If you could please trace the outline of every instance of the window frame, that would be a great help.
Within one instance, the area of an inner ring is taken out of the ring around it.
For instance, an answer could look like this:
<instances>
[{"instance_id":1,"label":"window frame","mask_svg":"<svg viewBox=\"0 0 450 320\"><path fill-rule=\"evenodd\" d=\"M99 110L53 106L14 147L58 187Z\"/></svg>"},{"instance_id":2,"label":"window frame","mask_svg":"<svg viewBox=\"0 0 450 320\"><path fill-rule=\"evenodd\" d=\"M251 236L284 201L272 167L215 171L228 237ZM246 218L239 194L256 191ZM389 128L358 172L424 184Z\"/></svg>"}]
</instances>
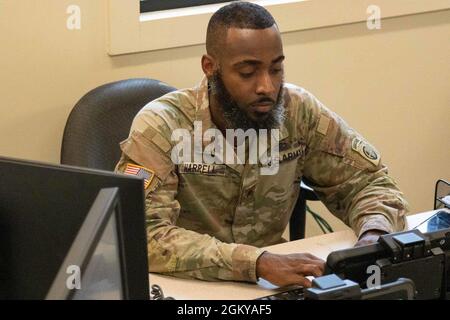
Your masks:
<instances>
[{"instance_id":1,"label":"window frame","mask_svg":"<svg viewBox=\"0 0 450 320\"><path fill-rule=\"evenodd\" d=\"M214 4L201 6L154 12L140 13L140 0L108 0L108 23L109 27L108 48L108 54L112 56L204 44L207 24L212 14L225 3ZM273 15L282 33L361 22L366 21L369 16L366 11L374 0L258 0L253 2L265 6ZM382 19L394 17L449 9L448 0L435 0L431 1L415 0L402 1L382 0L377 0L377 4L381 9ZM377 30L368 30L368 32L377 32Z\"/></svg>"}]
</instances>

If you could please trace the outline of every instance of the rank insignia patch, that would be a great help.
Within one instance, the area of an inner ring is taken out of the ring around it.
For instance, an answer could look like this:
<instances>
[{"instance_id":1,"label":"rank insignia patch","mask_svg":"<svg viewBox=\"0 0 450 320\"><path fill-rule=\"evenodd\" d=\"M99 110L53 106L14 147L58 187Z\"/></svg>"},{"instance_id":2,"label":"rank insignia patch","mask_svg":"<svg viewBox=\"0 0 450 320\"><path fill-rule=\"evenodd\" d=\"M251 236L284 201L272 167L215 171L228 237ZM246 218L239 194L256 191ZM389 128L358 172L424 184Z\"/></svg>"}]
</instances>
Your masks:
<instances>
[{"instance_id":1,"label":"rank insignia patch","mask_svg":"<svg viewBox=\"0 0 450 320\"><path fill-rule=\"evenodd\" d=\"M358 138L354 138L352 142L352 149L357 152L366 159L374 164L374 165L378 165L380 158L379 154L366 142Z\"/></svg>"},{"instance_id":2,"label":"rank insignia patch","mask_svg":"<svg viewBox=\"0 0 450 320\"><path fill-rule=\"evenodd\" d=\"M147 189L152 181L155 175L154 172L144 167L129 163L127 163L127 165L124 171L125 174L136 176L144 179L144 188Z\"/></svg>"}]
</instances>

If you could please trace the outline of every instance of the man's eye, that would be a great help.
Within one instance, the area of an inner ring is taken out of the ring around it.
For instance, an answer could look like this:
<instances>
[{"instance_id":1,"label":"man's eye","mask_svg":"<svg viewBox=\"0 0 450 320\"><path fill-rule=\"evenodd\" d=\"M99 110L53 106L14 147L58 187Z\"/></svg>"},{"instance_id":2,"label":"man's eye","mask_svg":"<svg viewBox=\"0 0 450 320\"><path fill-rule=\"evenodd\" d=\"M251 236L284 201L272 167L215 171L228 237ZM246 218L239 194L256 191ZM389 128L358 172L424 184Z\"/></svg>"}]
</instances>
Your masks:
<instances>
[{"instance_id":1,"label":"man's eye","mask_svg":"<svg viewBox=\"0 0 450 320\"><path fill-rule=\"evenodd\" d=\"M250 78L254 73L255 72L245 73L241 72L239 73L241 77L246 78Z\"/></svg>"},{"instance_id":2,"label":"man's eye","mask_svg":"<svg viewBox=\"0 0 450 320\"><path fill-rule=\"evenodd\" d=\"M277 74L281 72L283 70L280 68L278 69L272 69L272 73L275 74Z\"/></svg>"}]
</instances>

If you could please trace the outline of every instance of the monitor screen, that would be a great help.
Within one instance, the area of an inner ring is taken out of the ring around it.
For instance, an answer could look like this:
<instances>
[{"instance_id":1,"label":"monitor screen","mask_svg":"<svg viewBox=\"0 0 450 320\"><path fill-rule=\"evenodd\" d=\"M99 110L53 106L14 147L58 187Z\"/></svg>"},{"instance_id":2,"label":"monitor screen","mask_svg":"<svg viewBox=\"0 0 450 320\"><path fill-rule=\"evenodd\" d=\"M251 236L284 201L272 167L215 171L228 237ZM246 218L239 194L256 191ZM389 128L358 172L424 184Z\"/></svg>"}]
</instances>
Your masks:
<instances>
[{"instance_id":1,"label":"monitor screen","mask_svg":"<svg viewBox=\"0 0 450 320\"><path fill-rule=\"evenodd\" d=\"M59 270L47 295L46 299L104 300L116 300L128 298L126 290L127 284L124 275L126 271L123 248L121 241L122 233L117 222L120 217L120 206L117 188L108 188L100 191L80 229L64 261Z\"/></svg>"},{"instance_id":2,"label":"monitor screen","mask_svg":"<svg viewBox=\"0 0 450 320\"><path fill-rule=\"evenodd\" d=\"M77 300L96 299L118 300L126 298L126 294L123 289L126 284L123 284L122 271L119 242L117 231L116 217L113 214L107 223L105 231L92 256L89 260L81 278L81 289L74 291L74 295L73 299Z\"/></svg>"},{"instance_id":3,"label":"monitor screen","mask_svg":"<svg viewBox=\"0 0 450 320\"><path fill-rule=\"evenodd\" d=\"M0 262L0 299L44 299L53 283L58 272L101 189L106 188L118 188L121 211L120 217L114 216L111 225L118 224L122 230L124 255L126 264L126 272L125 276L128 287L124 288L130 299L149 299L147 245L145 228L144 195L143 181L132 176L97 170L69 166L48 164L0 157ZM97 250L104 253L101 260L92 260L92 271L100 261L106 261L107 255L106 245L99 245ZM108 238L106 233L104 243L115 241L113 236ZM114 253L107 258L114 258Z\"/></svg>"}]
</instances>

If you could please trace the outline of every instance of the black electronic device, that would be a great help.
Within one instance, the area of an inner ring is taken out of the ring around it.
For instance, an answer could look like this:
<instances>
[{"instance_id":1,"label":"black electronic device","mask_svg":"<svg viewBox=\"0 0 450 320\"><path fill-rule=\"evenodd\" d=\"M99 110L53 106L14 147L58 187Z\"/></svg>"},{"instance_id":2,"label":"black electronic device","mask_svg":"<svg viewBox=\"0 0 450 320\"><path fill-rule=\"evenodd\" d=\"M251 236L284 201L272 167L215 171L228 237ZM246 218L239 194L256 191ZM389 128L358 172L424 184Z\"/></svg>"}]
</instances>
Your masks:
<instances>
[{"instance_id":1,"label":"black electronic device","mask_svg":"<svg viewBox=\"0 0 450 320\"><path fill-rule=\"evenodd\" d=\"M381 285L391 283L401 278L406 278L412 280L417 290L416 299L448 299L450 294L449 272L450 260L450 229L442 229L433 232L423 233L417 230L389 234L381 236L378 243L349 249L334 251L328 256L325 270L325 274L336 274L342 279L349 279L359 284L363 289L368 287L368 279L372 274L370 270L378 269Z\"/></svg>"},{"instance_id":2,"label":"black electronic device","mask_svg":"<svg viewBox=\"0 0 450 320\"><path fill-rule=\"evenodd\" d=\"M302 287L298 287L296 288L292 288L284 290L281 291L270 295L265 296L255 299L256 300L304 300L304 288Z\"/></svg>"},{"instance_id":3,"label":"black electronic device","mask_svg":"<svg viewBox=\"0 0 450 320\"><path fill-rule=\"evenodd\" d=\"M311 288L295 288L286 290L256 299L259 300L268 300L272 301L277 300L414 300L416 293L416 289L413 281L405 278L400 278L394 281L374 287L364 289L357 283L348 279L343 280L334 274L330 274L313 279Z\"/></svg>"},{"instance_id":4,"label":"black electronic device","mask_svg":"<svg viewBox=\"0 0 450 320\"><path fill-rule=\"evenodd\" d=\"M415 298L416 290L414 283L410 279L400 278L396 280L385 284L364 289L362 289L358 283L350 280L342 280L336 274L331 274L316 278L312 282L312 288L305 289L304 298L306 300L381 300L412 300Z\"/></svg>"},{"instance_id":5,"label":"black electronic device","mask_svg":"<svg viewBox=\"0 0 450 320\"><path fill-rule=\"evenodd\" d=\"M301 287L288 289L258 299L263 300L301 300L376 299L399 299L403 300L422 299L450 299L450 213L448 209L438 210L426 220L410 231L383 235L376 244L335 251L331 253L328 257L324 276L312 280L312 288L305 289ZM379 271L379 284L375 285L369 280L378 275L372 274L375 270Z\"/></svg>"},{"instance_id":6,"label":"black electronic device","mask_svg":"<svg viewBox=\"0 0 450 320\"><path fill-rule=\"evenodd\" d=\"M121 210L120 218L116 222L122 230L121 240L125 264L124 280L126 284L126 299L149 299L147 248L145 225L143 181L135 177L103 171L69 166L48 164L0 157L0 299L44 299L53 283L72 245L101 189L106 188L118 188Z\"/></svg>"},{"instance_id":7,"label":"black electronic device","mask_svg":"<svg viewBox=\"0 0 450 320\"><path fill-rule=\"evenodd\" d=\"M439 179L436 183L435 189L434 202L434 209L441 209L446 208L450 209L450 183L442 179Z\"/></svg>"}]
</instances>

